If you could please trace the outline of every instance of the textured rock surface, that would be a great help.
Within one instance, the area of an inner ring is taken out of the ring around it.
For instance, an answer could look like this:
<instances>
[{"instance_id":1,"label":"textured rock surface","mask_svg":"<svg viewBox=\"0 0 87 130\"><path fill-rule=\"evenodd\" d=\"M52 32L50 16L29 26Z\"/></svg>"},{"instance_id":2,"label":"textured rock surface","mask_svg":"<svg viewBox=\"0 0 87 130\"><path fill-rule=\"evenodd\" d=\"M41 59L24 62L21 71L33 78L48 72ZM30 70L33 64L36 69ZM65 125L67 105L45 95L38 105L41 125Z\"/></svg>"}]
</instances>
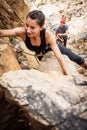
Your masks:
<instances>
[{"instance_id":1,"label":"textured rock surface","mask_svg":"<svg viewBox=\"0 0 87 130\"><path fill-rule=\"evenodd\" d=\"M22 109L20 109L20 107L13 102L13 103L8 101L5 96L5 91L6 93L5 89L3 89L0 85L0 112L1 110L0 115L0 130L24 130L22 129L30 130L30 126L28 125L29 121L29 120L25 115Z\"/></svg>"},{"instance_id":2,"label":"textured rock surface","mask_svg":"<svg viewBox=\"0 0 87 130\"><path fill-rule=\"evenodd\" d=\"M19 104L20 107L23 107L27 114L29 116L28 114L31 113L33 121L35 118L38 122L39 120L39 125L35 126L36 129L38 129L42 130L42 128L40 128L40 124L44 124L45 121L45 125L48 124L48 126L55 126L61 130L71 129L74 130L83 130L87 129L87 90L86 88L87 86L81 86L75 85L74 80L69 78L70 77L63 76L51 78L46 74L43 73L36 70L19 70L21 71L11 72L6 73L0 78L0 82L1 86L2 86L10 92L10 95L9 93L5 93L5 95L8 101L11 102L18 104Z\"/></svg>"},{"instance_id":3,"label":"textured rock surface","mask_svg":"<svg viewBox=\"0 0 87 130\"><path fill-rule=\"evenodd\" d=\"M22 26L24 23L25 17L26 19L26 14L27 14L29 9L28 9L23 0L19 1L21 0L10 0L12 1L8 0L3 0L5 1L1 0L0 1L0 28L10 28L18 26Z\"/></svg>"},{"instance_id":4,"label":"textured rock surface","mask_svg":"<svg viewBox=\"0 0 87 130\"><path fill-rule=\"evenodd\" d=\"M9 38L0 38L0 76L3 72L4 73L12 70L13 71L21 69L21 68L18 62L14 51L8 39Z\"/></svg>"}]
</instances>

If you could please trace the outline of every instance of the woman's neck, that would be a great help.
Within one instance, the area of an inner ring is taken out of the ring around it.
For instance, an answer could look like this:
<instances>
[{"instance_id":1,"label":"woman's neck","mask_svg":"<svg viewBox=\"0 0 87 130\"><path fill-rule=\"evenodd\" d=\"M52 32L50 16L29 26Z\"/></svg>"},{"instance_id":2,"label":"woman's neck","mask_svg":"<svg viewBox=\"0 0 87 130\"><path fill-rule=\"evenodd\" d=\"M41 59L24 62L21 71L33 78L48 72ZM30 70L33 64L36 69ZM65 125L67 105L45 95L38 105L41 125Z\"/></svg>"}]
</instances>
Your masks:
<instances>
[{"instance_id":1,"label":"woman's neck","mask_svg":"<svg viewBox=\"0 0 87 130\"><path fill-rule=\"evenodd\" d=\"M41 38L40 35L37 35L37 36L30 38L31 44L36 46L40 46L41 42Z\"/></svg>"}]
</instances>

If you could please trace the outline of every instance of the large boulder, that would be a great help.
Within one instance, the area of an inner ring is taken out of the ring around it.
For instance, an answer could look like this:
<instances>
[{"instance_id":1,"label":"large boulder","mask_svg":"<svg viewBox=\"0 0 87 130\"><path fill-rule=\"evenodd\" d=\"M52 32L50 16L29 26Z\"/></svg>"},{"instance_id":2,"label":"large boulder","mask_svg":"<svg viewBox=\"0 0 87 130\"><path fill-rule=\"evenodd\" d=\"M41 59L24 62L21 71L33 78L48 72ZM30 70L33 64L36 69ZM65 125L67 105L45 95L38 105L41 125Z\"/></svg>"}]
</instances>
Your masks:
<instances>
[{"instance_id":1,"label":"large boulder","mask_svg":"<svg viewBox=\"0 0 87 130\"><path fill-rule=\"evenodd\" d=\"M4 99L10 103L10 104L14 104L17 106L19 106L19 110L22 110L25 114L28 121L30 125L31 130L37 130L35 129L41 130L45 130L43 129L50 130L64 130L68 129L77 130L86 130L87 128L87 88L86 90L87 85L83 87L83 86L76 84L73 79L66 76L61 75L57 77L53 76L51 77L47 74L39 71L31 69L32 70L21 70L13 72L11 71L7 73L4 73L0 78L0 84L1 84L0 88L0 92L3 91L2 98L0 99L2 99L4 94ZM2 121L3 119L4 123L0 123L0 128L4 128L1 126L5 125L5 127L7 127L9 122L11 119L9 115L9 112L8 112L3 114ZM13 124L11 127L12 121L10 125L9 123L9 128L10 128L15 125ZM15 117L14 122L15 120L17 121L18 119L16 114ZM4 114L9 118L4 119ZM14 114L16 109L12 109ZM3 113L3 110L0 112ZM12 129L14 130L14 126ZM26 124L26 123L27 122L23 123Z\"/></svg>"}]
</instances>

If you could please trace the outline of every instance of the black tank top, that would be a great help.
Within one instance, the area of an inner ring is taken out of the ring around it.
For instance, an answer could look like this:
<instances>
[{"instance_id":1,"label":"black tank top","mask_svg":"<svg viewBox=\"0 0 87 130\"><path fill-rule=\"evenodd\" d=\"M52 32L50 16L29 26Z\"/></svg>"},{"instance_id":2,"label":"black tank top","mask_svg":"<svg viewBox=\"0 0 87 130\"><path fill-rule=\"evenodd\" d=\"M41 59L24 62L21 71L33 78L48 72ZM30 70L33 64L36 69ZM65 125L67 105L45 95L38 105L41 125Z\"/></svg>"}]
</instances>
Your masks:
<instances>
[{"instance_id":1,"label":"black tank top","mask_svg":"<svg viewBox=\"0 0 87 130\"><path fill-rule=\"evenodd\" d=\"M26 33L26 38L25 43L28 49L29 49L36 52L36 54L39 54L40 52L44 52L46 48L47 44L46 46L45 33L45 29L44 29L40 32L41 42L40 46L33 46L31 43L30 39L27 35Z\"/></svg>"}]
</instances>

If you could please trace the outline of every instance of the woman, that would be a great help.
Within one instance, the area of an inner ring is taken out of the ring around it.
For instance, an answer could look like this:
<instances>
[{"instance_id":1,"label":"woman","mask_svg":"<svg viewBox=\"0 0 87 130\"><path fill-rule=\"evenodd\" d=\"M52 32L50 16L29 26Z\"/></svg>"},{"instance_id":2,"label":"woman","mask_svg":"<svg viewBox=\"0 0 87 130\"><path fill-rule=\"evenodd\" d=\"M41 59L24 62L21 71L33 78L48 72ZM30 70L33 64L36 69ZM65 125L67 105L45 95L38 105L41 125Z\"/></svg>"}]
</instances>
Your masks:
<instances>
[{"instance_id":1,"label":"woman","mask_svg":"<svg viewBox=\"0 0 87 130\"><path fill-rule=\"evenodd\" d=\"M45 51L46 47L48 44L48 42L50 46L54 53L54 54L56 57L59 63L63 70L64 74L72 76L71 75L71 74L66 64L58 47L56 43L56 41L55 37L52 33L48 31L44 28L45 18L44 14L41 12L43 11L35 10L33 11L32 11L27 15L26 19L26 23L25 27L19 27L11 29L1 30L0 31L0 37L7 36L18 36L22 38L26 45L28 49L29 49L36 52L36 54L40 54L38 53Z\"/></svg>"}]
</instances>

